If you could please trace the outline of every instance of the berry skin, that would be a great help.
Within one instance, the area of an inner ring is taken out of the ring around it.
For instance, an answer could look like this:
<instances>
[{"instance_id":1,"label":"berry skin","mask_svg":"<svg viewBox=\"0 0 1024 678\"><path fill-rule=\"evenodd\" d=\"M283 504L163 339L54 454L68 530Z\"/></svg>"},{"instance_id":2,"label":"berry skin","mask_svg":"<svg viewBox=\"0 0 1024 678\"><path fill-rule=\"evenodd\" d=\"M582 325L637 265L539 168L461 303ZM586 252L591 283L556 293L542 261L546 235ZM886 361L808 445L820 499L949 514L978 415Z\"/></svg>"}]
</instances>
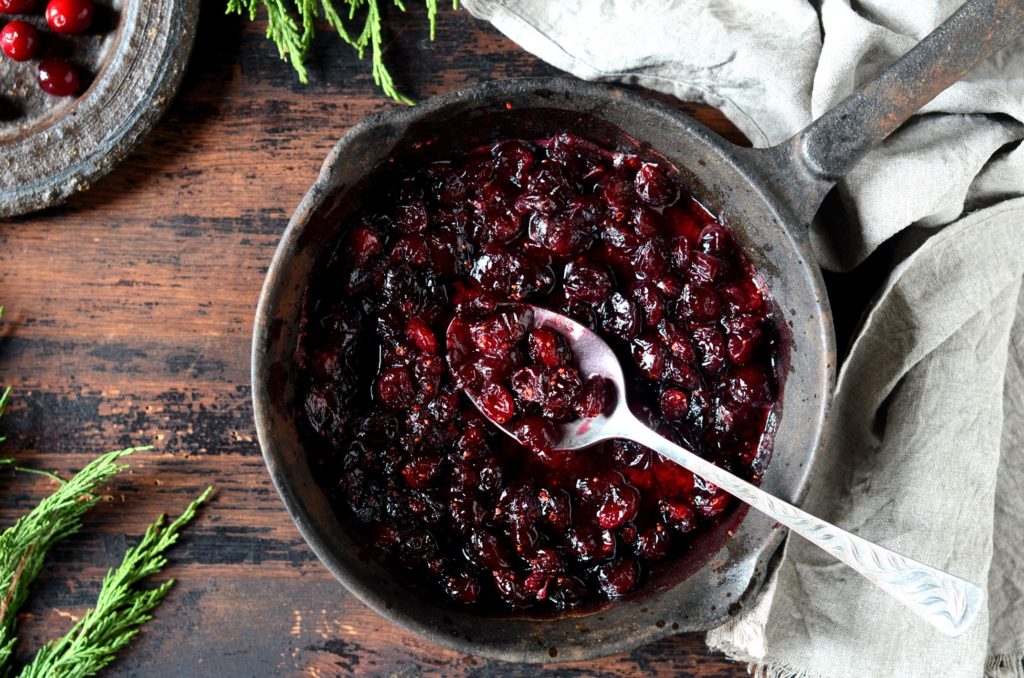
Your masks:
<instances>
[{"instance_id":1,"label":"berry skin","mask_svg":"<svg viewBox=\"0 0 1024 678\"><path fill-rule=\"evenodd\" d=\"M0 0L0 14L27 14L32 12L34 8L34 0Z\"/></svg>"},{"instance_id":2,"label":"berry skin","mask_svg":"<svg viewBox=\"0 0 1024 678\"><path fill-rule=\"evenodd\" d=\"M16 61L24 61L33 57L38 49L38 32L32 25L20 20L15 20L7 24L0 32L0 47L7 56Z\"/></svg>"},{"instance_id":3,"label":"berry skin","mask_svg":"<svg viewBox=\"0 0 1024 678\"><path fill-rule=\"evenodd\" d=\"M65 62L57 60L45 60L39 63L38 74L38 83L45 92L55 96L71 96L77 93L79 86L79 81L77 73L73 67Z\"/></svg>"},{"instance_id":4,"label":"berry skin","mask_svg":"<svg viewBox=\"0 0 1024 678\"><path fill-rule=\"evenodd\" d=\"M94 11L92 0L50 0L46 8L45 15L50 28L56 33L69 34L81 33L87 30L91 24Z\"/></svg>"}]
</instances>

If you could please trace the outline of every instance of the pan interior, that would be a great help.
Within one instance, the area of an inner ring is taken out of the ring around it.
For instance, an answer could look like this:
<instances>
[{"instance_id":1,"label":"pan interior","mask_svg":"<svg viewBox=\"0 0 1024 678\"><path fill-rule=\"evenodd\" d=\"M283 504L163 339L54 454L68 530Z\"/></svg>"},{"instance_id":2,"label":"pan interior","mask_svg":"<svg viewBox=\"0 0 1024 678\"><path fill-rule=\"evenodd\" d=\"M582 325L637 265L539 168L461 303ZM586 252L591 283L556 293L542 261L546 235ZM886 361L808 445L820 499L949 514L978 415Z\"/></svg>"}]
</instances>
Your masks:
<instances>
[{"instance_id":1,"label":"pan interior","mask_svg":"<svg viewBox=\"0 0 1024 678\"><path fill-rule=\"evenodd\" d=\"M387 175L389 166L407 166L508 137L537 138L567 132L648 153L652 148L678 168L688 189L729 225L770 288L788 330L789 365L772 460L763 476L762 487L792 502L803 495L808 468L817 445L830 386L832 353L828 315L816 270L808 264L804 239L783 226L784 213L762 189L731 147L697 123L661 105L600 85L550 80L496 82L436 99L411 111L366 121L349 132L325 163L321 178L297 213L283 239L264 288L254 342L254 396L261 441L272 477L307 540L329 568L362 600L388 618L459 650L507 659L532 661L577 660L617 652L676 631L708 629L738 611L759 588L783 532L763 515L738 511L705 536L700 551L632 596L603 608L552 619L484 617L417 601L376 564L361 559L311 475L293 409L296 374L292 360L302 296L320 262L336 240L347 214L358 206L360 188Z\"/></svg>"}]
</instances>

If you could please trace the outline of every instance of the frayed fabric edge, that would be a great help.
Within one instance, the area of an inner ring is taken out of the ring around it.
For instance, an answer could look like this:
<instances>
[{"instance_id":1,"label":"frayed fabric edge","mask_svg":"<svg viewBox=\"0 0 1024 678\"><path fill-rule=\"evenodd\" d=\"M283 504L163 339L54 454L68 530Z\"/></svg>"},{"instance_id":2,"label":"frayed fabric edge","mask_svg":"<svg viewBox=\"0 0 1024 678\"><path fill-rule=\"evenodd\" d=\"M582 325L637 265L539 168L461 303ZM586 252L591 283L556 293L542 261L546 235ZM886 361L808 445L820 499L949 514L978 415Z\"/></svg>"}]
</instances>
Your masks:
<instances>
[{"instance_id":1,"label":"frayed fabric edge","mask_svg":"<svg viewBox=\"0 0 1024 678\"><path fill-rule=\"evenodd\" d=\"M1020 650L1015 652L990 655L986 661L984 673L986 678L1024 678L1024 650Z\"/></svg>"}]
</instances>

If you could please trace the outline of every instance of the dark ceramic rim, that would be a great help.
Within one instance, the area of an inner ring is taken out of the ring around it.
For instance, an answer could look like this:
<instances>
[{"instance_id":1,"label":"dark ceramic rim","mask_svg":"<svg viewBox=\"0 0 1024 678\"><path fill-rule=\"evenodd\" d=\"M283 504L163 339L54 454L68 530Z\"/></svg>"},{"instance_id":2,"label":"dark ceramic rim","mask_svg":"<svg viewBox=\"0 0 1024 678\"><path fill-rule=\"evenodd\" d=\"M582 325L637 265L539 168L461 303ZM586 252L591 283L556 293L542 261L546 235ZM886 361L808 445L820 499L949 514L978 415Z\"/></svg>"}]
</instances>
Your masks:
<instances>
[{"instance_id":1,"label":"dark ceramic rim","mask_svg":"<svg viewBox=\"0 0 1024 678\"><path fill-rule=\"evenodd\" d=\"M539 91L612 99L635 108L638 113L671 120L681 132L695 137L761 193L771 195L759 173L750 169L748 149L735 148L695 121L661 103L609 86L562 79L526 79L490 82L437 97L411 109L402 109L374 114L351 128L326 157L317 180L297 208L276 250L259 299L253 336L252 377L254 413L259 441L271 477L289 513L314 553L349 591L383 617L433 641L459 651L510 661L547 662L584 660L628 650L678 632L710 629L733 617L756 597L775 562L774 557L786 534L785 529L755 511L747 515L737 532L752 524L759 537L743 556L750 569L744 570L743 581L732 584L738 595L716 613L705 613L698 627L658 620L641 629L571 648L554 658L547 647L504 647L497 643L484 645L449 633L397 607L393 599L351 573L333 546L331 537L321 532L306 500L291 483L286 461L276 447L269 362L267 347L279 329L271 326L282 294L282 284L294 253L298 250L311 216L328 204L337 189L334 173L358 137L378 127L403 128L448 107L470 102L496 100L516 92ZM814 268L808 283L816 298L814 328L827 355L820 356L817 378L824 386L819 401L808 405L808 457L792 470L787 499L798 503L805 493L810 469L824 426L834 375L835 360L829 309L820 276ZM783 228L783 232L803 261L810 261L805 232ZM780 223L795 223L787 206L777 201L770 203Z\"/></svg>"},{"instance_id":2,"label":"dark ceramic rim","mask_svg":"<svg viewBox=\"0 0 1024 678\"><path fill-rule=\"evenodd\" d=\"M121 10L122 16L114 38L116 42L94 81L81 97L52 120L43 119L31 126L27 135L14 137L2 145L7 166L0 178L0 217L17 216L62 203L73 194L87 189L124 159L152 129L171 101L181 81L195 40L201 0L129 0Z\"/></svg>"}]
</instances>

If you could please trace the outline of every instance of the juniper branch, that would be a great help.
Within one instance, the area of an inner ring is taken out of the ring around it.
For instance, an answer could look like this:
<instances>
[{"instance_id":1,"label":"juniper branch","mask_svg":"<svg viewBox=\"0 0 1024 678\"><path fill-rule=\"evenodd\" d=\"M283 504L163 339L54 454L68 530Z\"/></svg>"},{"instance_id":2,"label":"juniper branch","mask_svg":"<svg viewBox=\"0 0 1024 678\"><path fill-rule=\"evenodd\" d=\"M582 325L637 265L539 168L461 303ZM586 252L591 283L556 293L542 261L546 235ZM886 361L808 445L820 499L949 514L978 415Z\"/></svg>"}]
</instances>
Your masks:
<instances>
[{"instance_id":1,"label":"juniper branch","mask_svg":"<svg viewBox=\"0 0 1024 678\"><path fill-rule=\"evenodd\" d=\"M118 462L121 458L134 452L152 448L142 447L108 452L94 460L0 535L0 668L7 665L15 640L14 630L17 612L25 602L29 586L37 576L50 549L59 541L77 532L81 527L81 517L100 499L94 492L114 475L128 466Z\"/></svg>"},{"instance_id":2,"label":"juniper branch","mask_svg":"<svg viewBox=\"0 0 1024 678\"><path fill-rule=\"evenodd\" d=\"M149 526L138 545L127 550L119 566L107 572L94 608L87 611L64 637L46 644L20 674L21 678L83 678L94 675L114 660L117 652L126 645L152 617L152 611L164 598L174 583L173 578L152 589L141 589L136 586L140 581L163 570L168 562L163 553L177 542L180 532L194 518L197 508L211 495L212 487L208 487L178 518L168 525L163 515Z\"/></svg>"},{"instance_id":3,"label":"juniper branch","mask_svg":"<svg viewBox=\"0 0 1024 678\"><path fill-rule=\"evenodd\" d=\"M371 71L375 82L387 96L397 101L411 105L412 101L400 93L395 86L390 72L384 62L382 29L383 20L378 0L319 0L285 0L227 0L227 12L246 16L254 21L261 6L265 11L267 22L267 37L274 42L282 59L288 61L296 72L301 83L308 84L308 72L305 63L316 29L316 23L322 10L325 22L332 29L363 58L367 47L371 50ZM435 37L438 0L423 0L427 10L431 41ZM361 32L354 39L346 24L354 21L358 12L365 9L366 15ZM343 1L348 7L347 17L343 17L335 5ZM406 11L402 0L392 0L399 10ZM453 9L458 9L458 0L452 0Z\"/></svg>"}]
</instances>

